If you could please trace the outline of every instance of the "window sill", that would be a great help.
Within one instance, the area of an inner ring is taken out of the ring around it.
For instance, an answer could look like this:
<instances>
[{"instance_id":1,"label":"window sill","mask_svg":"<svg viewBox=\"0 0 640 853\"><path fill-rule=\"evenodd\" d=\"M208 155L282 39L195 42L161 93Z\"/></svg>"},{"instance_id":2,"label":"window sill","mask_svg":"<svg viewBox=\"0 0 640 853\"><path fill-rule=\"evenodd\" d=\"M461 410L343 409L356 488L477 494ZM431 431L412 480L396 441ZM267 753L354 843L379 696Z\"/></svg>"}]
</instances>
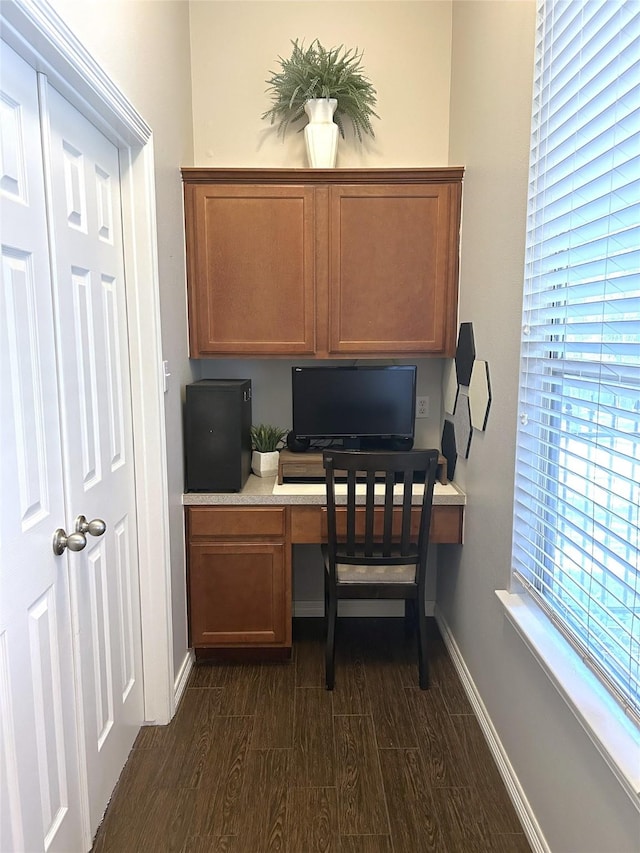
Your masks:
<instances>
[{"instance_id":1,"label":"window sill","mask_svg":"<svg viewBox=\"0 0 640 853\"><path fill-rule=\"evenodd\" d=\"M527 595L511 593L505 590L497 590L496 595L503 605L509 619L580 723L612 771L621 783L636 806L640 809L640 731L589 668Z\"/></svg>"}]
</instances>

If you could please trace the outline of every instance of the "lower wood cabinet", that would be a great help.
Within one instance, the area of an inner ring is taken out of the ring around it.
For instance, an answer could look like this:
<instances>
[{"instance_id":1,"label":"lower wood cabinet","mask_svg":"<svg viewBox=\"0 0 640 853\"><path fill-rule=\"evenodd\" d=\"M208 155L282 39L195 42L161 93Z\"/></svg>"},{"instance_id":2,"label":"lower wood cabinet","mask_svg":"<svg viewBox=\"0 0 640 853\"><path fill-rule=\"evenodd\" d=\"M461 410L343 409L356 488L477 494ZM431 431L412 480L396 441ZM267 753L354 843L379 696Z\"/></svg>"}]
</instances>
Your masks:
<instances>
[{"instance_id":1,"label":"lower wood cabinet","mask_svg":"<svg viewBox=\"0 0 640 853\"><path fill-rule=\"evenodd\" d=\"M326 541L326 508L321 505L244 505L194 505L186 507L189 639L198 659L221 659L282 660L291 656L292 598L291 575L292 545ZM464 506L460 505L433 506L430 534L430 543L462 543ZM420 509L416 507L415 520L417 525Z\"/></svg>"},{"instance_id":2,"label":"lower wood cabinet","mask_svg":"<svg viewBox=\"0 0 640 853\"><path fill-rule=\"evenodd\" d=\"M278 649L286 657L291 647L291 581L290 548L286 542L286 509L282 507L233 508L229 507L192 507L187 510L188 562L188 598L190 643L196 651L196 657L213 657L209 650Z\"/></svg>"}]
</instances>

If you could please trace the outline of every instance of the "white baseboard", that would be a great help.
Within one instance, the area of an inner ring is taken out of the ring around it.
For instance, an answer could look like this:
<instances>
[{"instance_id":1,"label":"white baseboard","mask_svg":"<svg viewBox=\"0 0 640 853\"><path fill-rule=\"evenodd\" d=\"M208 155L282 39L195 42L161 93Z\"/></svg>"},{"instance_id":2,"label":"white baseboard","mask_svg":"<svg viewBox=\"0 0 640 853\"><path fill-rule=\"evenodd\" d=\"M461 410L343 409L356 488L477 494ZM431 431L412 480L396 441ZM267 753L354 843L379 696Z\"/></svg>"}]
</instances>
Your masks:
<instances>
[{"instance_id":1,"label":"white baseboard","mask_svg":"<svg viewBox=\"0 0 640 853\"><path fill-rule=\"evenodd\" d=\"M397 601L367 600L346 600L338 602L338 615L345 617L396 617L404 615L404 604L402 600ZM324 601L320 600L310 601L293 601L293 617L324 617ZM426 616L434 616L435 602L426 601Z\"/></svg>"},{"instance_id":2,"label":"white baseboard","mask_svg":"<svg viewBox=\"0 0 640 853\"><path fill-rule=\"evenodd\" d=\"M467 695L512 802L534 853L552 853L548 845L498 735L457 645L440 610L435 608L435 617L442 636L453 663Z\"/></svg>"},{"instance_id":3,"label":"white baseboard","mask_svg":"<svg viewBox=\"0 0 640 853\"><path fill-rule=\"evenodd\" d=\"M188 650L174 682L174 715L178 707L187 685L189 677L194 664L194 655L193 650Z\"/></svg>"}]
</instances>

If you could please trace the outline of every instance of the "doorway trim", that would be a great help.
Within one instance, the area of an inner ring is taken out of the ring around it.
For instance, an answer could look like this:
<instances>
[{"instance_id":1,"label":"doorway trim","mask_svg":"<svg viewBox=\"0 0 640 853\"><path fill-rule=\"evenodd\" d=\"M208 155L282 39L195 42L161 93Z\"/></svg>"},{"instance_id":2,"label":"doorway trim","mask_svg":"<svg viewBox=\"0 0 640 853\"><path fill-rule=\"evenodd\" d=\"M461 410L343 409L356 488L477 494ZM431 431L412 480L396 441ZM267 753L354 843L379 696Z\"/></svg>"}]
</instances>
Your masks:
<instances>
[{"instance_id":1,"label":"doorway trim","mask_svg":"<svg viewBox=\"0 0 640 853\"><path fill-rule=\"evenodd\" d=\"M119 148L121 165L123 224L130 362L138 540L138 562L140 586L145 722L166 724L174 714L175 704L172 640L171 583L165 419L161 368L162 362L153 145L152 130L46 0L2 0L0 16L3 40L36 69L47 76L51 84Z\"/></svg>"}]
</instances>

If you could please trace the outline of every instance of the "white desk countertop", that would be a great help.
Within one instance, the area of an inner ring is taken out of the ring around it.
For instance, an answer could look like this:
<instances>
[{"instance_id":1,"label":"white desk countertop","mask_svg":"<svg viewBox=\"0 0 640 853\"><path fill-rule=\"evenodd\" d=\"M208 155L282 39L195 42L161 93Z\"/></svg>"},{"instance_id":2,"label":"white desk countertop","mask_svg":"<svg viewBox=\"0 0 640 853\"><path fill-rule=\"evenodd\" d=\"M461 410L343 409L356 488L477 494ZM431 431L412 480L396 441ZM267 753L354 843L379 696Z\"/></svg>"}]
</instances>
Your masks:
<instances>
[{"instance_id":1,"label":"white desk countertop","mask_svg":"<svg viewBox=\"0 0 640 853\"><path fill-rule=\"evenodd\" d=\"M286 483L278 485L275 477L261 478L251 474L241 492L233 493L213 493L197 492L183 493L182 502L184 506L262 504L281 505L299 504L308 505L325 503L325 483ZM466 505L466 494L454 483L445 484L435 483L433 505ZM413 502L417 504L422 500L423 487L416 483L413 490ZM338 485L338 494L343 493L346 497L346 485ZM382 485L380 491L382 503Z\"/></svg>"}]
</instances>

